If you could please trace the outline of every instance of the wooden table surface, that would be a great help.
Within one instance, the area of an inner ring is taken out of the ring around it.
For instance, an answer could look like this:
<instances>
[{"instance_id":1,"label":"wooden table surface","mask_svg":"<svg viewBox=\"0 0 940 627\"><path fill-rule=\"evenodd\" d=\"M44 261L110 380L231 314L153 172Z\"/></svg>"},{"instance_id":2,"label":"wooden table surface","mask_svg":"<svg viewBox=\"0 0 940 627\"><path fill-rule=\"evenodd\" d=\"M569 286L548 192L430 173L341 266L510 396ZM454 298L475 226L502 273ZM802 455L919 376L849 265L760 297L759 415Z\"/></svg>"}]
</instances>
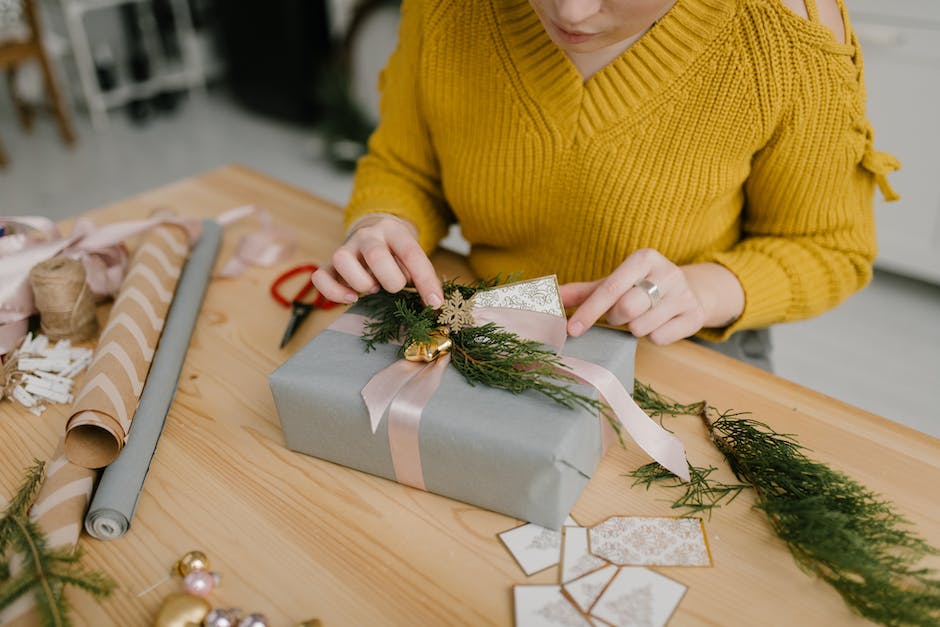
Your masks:
<instances>
[{"instance_id":1,"label":"wooden table surface","mask_svg":"<svg viewBox=\"0 0 940 627\"><path fill-rule=\"evenodd\" d=\"M266 376L332 320L339 310L313 314L284 351L277 348L288 314L266 295L270 281L290 263L324 262L342 237L341 212L334 205L244 167L230 165L88 213L98 223L143 216L162 206L192 216L210 216L249 202L268 209L278 224L291 226L300 237L296 257L275 268L252 268L237 278L212 281L183 369L179 387L128 536L110 543L81 536L87 563L119 580L120 589L101 605L79 591L71 594L76 625L149 625L164 597L179 586L176 578L139 593L165 578L176 559L191 548L203 549L224 579L212 598L215 605L266 613L272 627L289 626L316 616L327 626L482 624L511 625L513 584L556 582L556 567L527 578L495 536L520 521L286 450ZM940 476L940 441L687 342L661 348L641 341L636 366L637 379L684 403L703 399L720 409L747 410L779 431L795 434L816 459L830 464L890 499L932 545L940 547L940 509L936 497ZM654 569L689 586L672 625L862 625L830 587L801 572L746 493L705 521L715 567ZM578 521L589 526L613 514L673 515L667 490L634 488L624 474L649 460L634 446L614 446L572 512ZM9 401L0 404L0 495L9 498L33 458L48 459L60 437L70 407L55 404L38 418ZM694 465L718 465L724 479L732 477L696 419L685 417L667 423L683 440ZM252 219L227 228L219 263L228 259L239 236L258 226ZM462 266L453 256L438 255L438 267L451 276Z\"/></svg>"}]
</instances>

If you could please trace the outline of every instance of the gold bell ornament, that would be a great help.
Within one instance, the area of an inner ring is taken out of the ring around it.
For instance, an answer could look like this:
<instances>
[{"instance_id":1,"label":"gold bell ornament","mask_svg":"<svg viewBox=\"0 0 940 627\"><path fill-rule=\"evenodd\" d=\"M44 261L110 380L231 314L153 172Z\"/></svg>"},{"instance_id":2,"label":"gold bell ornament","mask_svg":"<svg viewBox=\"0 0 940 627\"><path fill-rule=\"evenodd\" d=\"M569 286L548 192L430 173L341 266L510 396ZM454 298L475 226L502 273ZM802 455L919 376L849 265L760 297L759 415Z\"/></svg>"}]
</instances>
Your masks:
<instances>
[{"instance_id":1,"label":"gold bell ornament","mask_svg":"<svg viewBox=\"0 0 940 627\"><path fill-rule=\"evenodd\" d=\"M416 362L431 362L451 350L453 343L449 336L449 329L445 326L437 329L429 333L430 340L427 342L412 342L404 349L404 358L409 361Z\"/></svg>"}]
</instances>

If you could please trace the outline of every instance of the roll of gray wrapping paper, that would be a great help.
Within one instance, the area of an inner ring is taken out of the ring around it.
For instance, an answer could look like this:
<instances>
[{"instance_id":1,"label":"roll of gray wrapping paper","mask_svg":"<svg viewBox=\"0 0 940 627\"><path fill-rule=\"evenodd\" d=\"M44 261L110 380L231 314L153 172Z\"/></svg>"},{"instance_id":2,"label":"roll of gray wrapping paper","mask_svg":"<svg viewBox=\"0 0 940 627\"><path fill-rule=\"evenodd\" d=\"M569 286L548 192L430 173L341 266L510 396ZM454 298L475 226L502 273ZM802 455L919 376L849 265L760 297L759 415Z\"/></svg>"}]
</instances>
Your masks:
<instances>
[{"instance_id":1,"label":"roll of gray wrapping paper","mask_svg":"<svg viewBox=\"0 0 940 627\"><path fill-rule=\"evenodd\" d=\"M104 470L85 519L85 527L89 534L99 539L110 540L122 537L128 530L153 456L177 387L182 366L217 256L221 235L221 226L212 219L203 222L203 232L184 267L137 407L126 443L117 458Z\"/></svg>"}]
</instances>

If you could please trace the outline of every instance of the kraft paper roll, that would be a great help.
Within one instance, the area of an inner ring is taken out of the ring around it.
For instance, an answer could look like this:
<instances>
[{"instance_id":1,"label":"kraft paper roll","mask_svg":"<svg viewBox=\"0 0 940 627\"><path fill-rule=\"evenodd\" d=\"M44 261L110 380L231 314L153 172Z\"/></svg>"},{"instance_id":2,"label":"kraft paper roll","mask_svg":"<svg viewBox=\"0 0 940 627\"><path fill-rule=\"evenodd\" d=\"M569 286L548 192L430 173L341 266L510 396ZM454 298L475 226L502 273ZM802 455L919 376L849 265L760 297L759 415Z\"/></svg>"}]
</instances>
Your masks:
<instances>
[{"instance_id":1,"label":"kraft paper roll","mask_svg":"<svg viewBox=\"0 0 940 627\"><path fill-rule=\"evenodd\" d=\"M45 476L37 497L30 510L30 516L45 534L48 547L52 549L73 547L77 544L85 511L92 493L97 472L71 463L65 455L61 441L52 459L45 467ZM38 615L32 611L36 606L33 594L26 594L0 612L0 624L9 627L25 627L39 624ZM21 568L22 559L16 555L10 562L11 571L14 575Z\"/></svg>"},{"instance_id":2,"label":"kraft paper roll","mask_svg":"<svg viewBox=\"0 0 940 627\"><path fill-rule=\"evenodd\" d=\"M182 227L170 224L160 224L144 234L132 260L96 349L95 356L74 403L73 412L66 425L65 452L71 462L89 468L101 468L114 460L123 446L146 378L183 265L189 252L188 235Z\"/></svg>"},{"instance_id":3,"label":"kraft paper roll","mask_svg":"<svg viewBox=\"0 0 940 627\"><path fill-rule=\"evenodd\" d=\"M116 459L104 471L85 520L85 527L89 534L101 540L112 540L123 536L128 530L176 389L182 366L215 262L221 237L221 228L215 221L207 220L204 224L203 232L183 270L167 320L136 410L126 444Z\"/></svg>"}]
</instances>

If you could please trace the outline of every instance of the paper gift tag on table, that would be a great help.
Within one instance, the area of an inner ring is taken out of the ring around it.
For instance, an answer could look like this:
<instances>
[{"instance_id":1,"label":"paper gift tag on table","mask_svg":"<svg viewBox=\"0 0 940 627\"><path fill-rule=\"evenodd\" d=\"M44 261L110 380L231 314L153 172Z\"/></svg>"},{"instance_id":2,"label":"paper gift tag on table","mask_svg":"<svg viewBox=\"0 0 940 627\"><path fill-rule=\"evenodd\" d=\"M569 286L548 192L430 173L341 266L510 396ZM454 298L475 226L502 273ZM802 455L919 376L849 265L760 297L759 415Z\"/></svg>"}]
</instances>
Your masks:
<instances>
[{"instance_id":1,"label":"paper gift tag on table","mask_svg":"<svg viewBox=\"0 0 940 627\"><path fill-rule=\"evenodd\" d=\"M527 576L555 565L559 563L561 548L562 531L554 530L530 523L502 532L498 536ZM564 522L565 527L570 526L577 526L577 522L569 515Z\"/></svg>"},{"instance_id":2,"label":"paper gift tag on table","mask_svg":"<svg viewBox=\"0 0 940 627\"><path fill-rule=\"evenodd\" d=\"M642 625L648 627L660 627L667 624L686 591L686 586L644 567L621 567L607 586L591 610L591 616L599 618L608 624L620 626Z\"/></svg>"},{"instance_id":3,"label":"paper gift tag on table","mask_svg":"<svg viewBox=\"0 0 940 627\"><path fill-rule=\"evenodd\" d=\"M701 518L646 517L634 516L614 516L591 528L589 533L591 552L595 555L617 565L633 566L642 565L669 566L711 566L712 562Z\"/></svg>"}]
</instances>

